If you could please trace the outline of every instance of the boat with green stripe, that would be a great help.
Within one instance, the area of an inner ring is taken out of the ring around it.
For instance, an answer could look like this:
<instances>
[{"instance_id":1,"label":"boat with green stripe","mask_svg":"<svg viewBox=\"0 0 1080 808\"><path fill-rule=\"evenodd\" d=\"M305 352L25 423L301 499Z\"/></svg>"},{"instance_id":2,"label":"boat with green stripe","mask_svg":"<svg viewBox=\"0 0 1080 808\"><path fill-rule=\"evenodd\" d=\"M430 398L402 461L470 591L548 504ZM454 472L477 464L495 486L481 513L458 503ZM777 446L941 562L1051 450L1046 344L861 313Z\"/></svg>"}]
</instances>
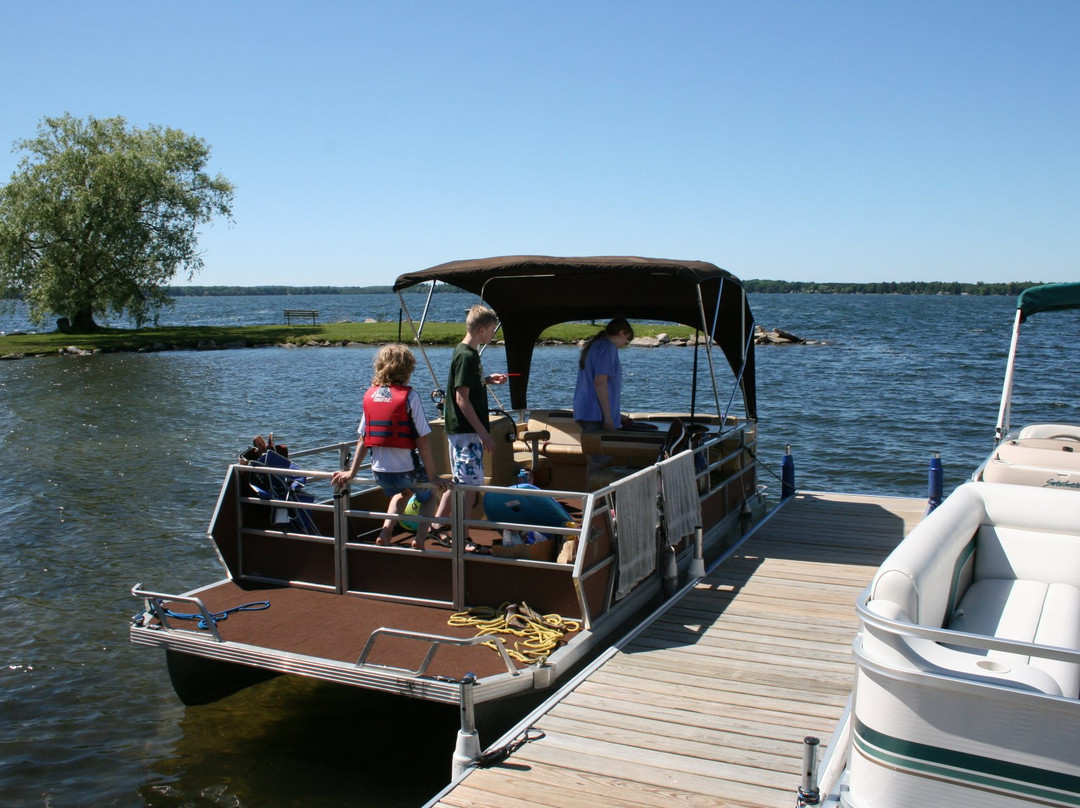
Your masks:
<instances>
[{"instance_id":1,"label":"boat with green stripe","mask_svg":"<svg viewBox=\"0 0 1080 808\"><path fill-rule=\"evenodd\" d=\"M858 808L897 808L915 805L1014 808L1021 805L1080 806L1080 625L1080 451L1080 426L1060 423L1029 424L1014 432L1009 425L1021 323L1037 313L1080 309L1080 283L1034 287L1019 297L993 451L973 475L921 521L889 555L855 605L860 626L852 648L857 672L849 706L826 750L814 787L800 790L799 803Z\"/></svg>"}]
</instances>

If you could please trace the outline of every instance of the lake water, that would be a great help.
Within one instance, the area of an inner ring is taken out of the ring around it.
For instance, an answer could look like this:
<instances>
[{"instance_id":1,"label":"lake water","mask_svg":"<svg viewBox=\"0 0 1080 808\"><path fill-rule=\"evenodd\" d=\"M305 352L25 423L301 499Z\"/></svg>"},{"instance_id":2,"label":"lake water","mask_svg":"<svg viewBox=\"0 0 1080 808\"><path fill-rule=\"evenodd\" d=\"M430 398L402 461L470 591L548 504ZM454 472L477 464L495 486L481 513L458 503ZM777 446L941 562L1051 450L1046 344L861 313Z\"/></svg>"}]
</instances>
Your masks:
<instances>
[{"instance_id":1,"label":"lake water","mask_svg":"<svg viewBox=\"0 0 1080 808\"><path fill-rule=\"evenodd\" d=\"M205 533L225 466L256 434L272 430L280 441L298 448L354 438L360 393L370 375L371 348L264 349L105 355L0 362L0 448L5 458L0 515L0 615L5 630L0 685L0 803L6 806L413 806L422 804L446 782L457 717L418 702L374 699L348 688L281 677L212 705L185 709L172 694L160 652L130 646L126 626L137 605L128 592L134 583L177 591L215 580L219 570ZM761 295L750 298L757 321L825 344L757 349L761 480L775 496L783 445L791 443L800 489L924 497L931 452L942 452L948 491L960 484L990 448L1015 302L1012 298ZM396 299L388 295L181 298L161 323L279 323L284 307L321 309L323 320L398 319ZM1024 357L1042 372L1022 376L1013 420L1079 421L1080 413L1063 380L1080 319L1070 314L1039 316L1024 333ZM692 363L691 349L628 349L623 354L626 410L687 407L682 383ZM535 406L568 406L576 356L575 348L541 348L533 378L549 380L530 399ZM434 320L460 319L469 297L437 296ZM442 383L450 350L437 348L428 355ZM0 321L0 332L26 328L17 311ZM434 386L421 361L413 381L423 392ZM505 368L497 346L484 355L487 370Z\"/></svg>"}]
</instances>

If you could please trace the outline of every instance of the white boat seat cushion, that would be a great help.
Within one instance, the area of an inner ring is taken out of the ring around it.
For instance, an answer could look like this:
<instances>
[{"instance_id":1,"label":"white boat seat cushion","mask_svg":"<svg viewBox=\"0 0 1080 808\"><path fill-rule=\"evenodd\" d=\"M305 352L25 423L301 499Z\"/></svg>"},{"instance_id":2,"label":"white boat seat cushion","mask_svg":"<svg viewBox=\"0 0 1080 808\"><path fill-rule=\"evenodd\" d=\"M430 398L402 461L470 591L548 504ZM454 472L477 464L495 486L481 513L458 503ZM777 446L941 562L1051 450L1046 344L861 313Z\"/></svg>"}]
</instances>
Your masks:
<instances>
[{"instance_id":1,"label":"white boat seat cushion","mask_svg":"<svg viewBox=\"0 0 1080 808\"><path fill-rule=\"evenodd\" d=\"M1068 584L1011 579L981 579L974 582L964 594L947 628L958 631L1044 645L1074 649L1080 648L1080 589ZM1080 668L1076 664L998 651L974 652L1010 666L1030 665L1046 672L1058 683L1064 696L1074 698L1080 697Z\"/></svg>"}]
</instances>

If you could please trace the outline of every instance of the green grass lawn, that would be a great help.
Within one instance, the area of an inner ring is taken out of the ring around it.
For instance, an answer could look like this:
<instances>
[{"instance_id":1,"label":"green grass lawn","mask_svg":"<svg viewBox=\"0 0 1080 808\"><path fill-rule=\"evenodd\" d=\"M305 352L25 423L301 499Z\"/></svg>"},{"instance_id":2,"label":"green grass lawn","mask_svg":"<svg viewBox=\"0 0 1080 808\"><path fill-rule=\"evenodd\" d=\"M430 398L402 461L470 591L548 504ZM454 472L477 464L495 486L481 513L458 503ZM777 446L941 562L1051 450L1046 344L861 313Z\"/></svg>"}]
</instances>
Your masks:
<instances>
[{"instance_id":1,"label":"green grass lawn","mask_svg":"<svg viewBox=\"0 0 1080 808\"><path fill-rule=\"evenodd\" d=\"M57 354L69 346L88 351L128 351L174 349L193 349L211 342L221 347L323 343L340 345L348 343L379 344L399 341L398 323L394 322L378 323L341 322L322 325L267 325L226 327L204 326L128 329L106 329L85 335L58 332L0 336L0 356L36 356ZM582 323L569 323L555 326L542 333L541 340L562 343L575 343L596 333L598 326ZM460 323L429 323L424 326L423 341L429 345L454 345L464 337L464 325ZM674 325L635 325L636 336L655 336L665 332L673 338L693 337L693 328ZM407 324L401 331L402 342L412 342Z\"/></svg>"}]
</instances>

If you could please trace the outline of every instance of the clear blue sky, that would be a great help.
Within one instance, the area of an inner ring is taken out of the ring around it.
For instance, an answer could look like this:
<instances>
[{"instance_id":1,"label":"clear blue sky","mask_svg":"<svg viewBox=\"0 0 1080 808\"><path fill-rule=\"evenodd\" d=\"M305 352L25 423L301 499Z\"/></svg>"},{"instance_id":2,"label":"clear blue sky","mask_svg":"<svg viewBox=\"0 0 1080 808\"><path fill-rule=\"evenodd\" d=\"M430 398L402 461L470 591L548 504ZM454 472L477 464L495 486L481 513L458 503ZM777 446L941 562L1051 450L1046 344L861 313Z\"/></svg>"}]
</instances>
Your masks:
<instances>
[{"instance_id":1,"label":"clear blue sky","mask_svg":"<svg viewBox=\"0 0 1080 808\"><path fill-rule=\"evenodd\" d=\"M100 2L6 2L0 64L6 78L0 117L0 147L33 135L44 115L124 116L130 124L174 126L205 139L212 148L211 168L237 184L233 224L220 221L202 231L205 268L196 284L364 285L390 283L399 274L454 259L513 253L639 255L710 260L744 278L827 281L946 280L950 281L1077 280L1080 271L1080 3L1076 0L933 0L637 2L474 0L285 3L272 0L112 0ZM0 148L0 181L10 177L19 155Z\"/></svg>"}]
</instances>

